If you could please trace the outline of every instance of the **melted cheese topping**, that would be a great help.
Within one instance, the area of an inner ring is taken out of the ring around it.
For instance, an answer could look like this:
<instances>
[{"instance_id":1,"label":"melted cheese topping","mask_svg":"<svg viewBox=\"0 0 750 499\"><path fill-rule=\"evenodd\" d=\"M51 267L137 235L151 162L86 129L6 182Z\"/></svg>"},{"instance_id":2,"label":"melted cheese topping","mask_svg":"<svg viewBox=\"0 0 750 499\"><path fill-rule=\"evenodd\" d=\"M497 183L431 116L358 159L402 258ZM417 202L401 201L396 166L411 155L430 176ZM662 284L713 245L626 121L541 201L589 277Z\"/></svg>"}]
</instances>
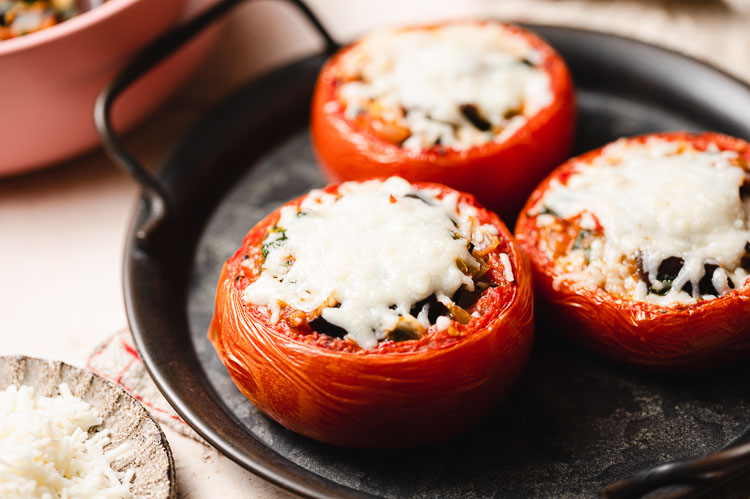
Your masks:
<instances>
[{"instance_id":1,"label":"melted cheese topping","mask_svg":"<svg viewBox=\"0 0 750 499\"><path fill-rule=\"evenodd\" d=\"M503 25L467 23L429 29L389 30L367 36L341 58L341 65L348 81L340 87L340 96L346 105L345 113L351 120L376 101L385 120L394 122L409 129L411 134L402 144L404 148L415 151L430 148L438 144L457 150L462 150L494 140L501 142L523 125L527 119L552 102L549 77L544 71L531 65L541 62L539 53L532 49L519 35L511 33ZM487 125L484 131L472 123L460 108L471 104Z\"/></svg>"},{"instance_id":2,"label":"melted cheese topping","mask_svg":"<svg viewBox=\"0 0 750 499\"><path fill-rule=\"evenodd\" d=\"M601 287L616 294L630 294L632 298L661 304L690 303L715 297L711 295L701 296L699 283L704 276L706 264L719 266L709 279L719 295L730 289L729 278L738 286L743 286L747 273L740 266L750 235L747 206L742 201L739 191L747 172L738 164L736 152L721 152L715 147L701 153L685 143L651 139L642 145L621 141L612 144L591 164L580 164L565 186L554 182L539 204L561 218L568 219L581 215L580 227L591 229L599 222L604 230L604 236L560 259L560 265L568 268L558 279L572 279L590 288ZM660 265L671 256L683 260L678 274L667 283L656 280ZM638 259L643 273L649 276L654 292L649 292L647 283L637 275ZM552 223L556 217L541 214L536 221L541 226ZM688 282L689 293L683 290Z\"/></svg>"},{"instance_id":3,"label":"melted cheese topping","mask_svg":"<svg viewBox=\"0 0 750 499\"><path fill-rule=\"evenodd\" d=\"M393 177L385 181L350 182L341 185L337 195L313 190L303 201L299 209L291 206L283 208L278 222L265 239L263 249L265 260L258 279L244 289L244 301L268 307L273 322L278 321L281 307L287 305L302 311L319 313L326 321L347 330L347 337L366 349L372 348L396 326L400 317L408 316L416 303L435 294L440 303L451 304L450 297L462 286L469 291L474 289L474 281L457 267L458 260L471 270L481 265L469 252L469 240L479 249L497 236L497 229L491 225L480 225L475 218L476 209L458 202L457 194L449 194L439 199L437 191L416 190L404 179ZM415 319L427 328L429 324L425 306ZM512 274L509 264L505 272Z\"/></svg>"}]
</instances>

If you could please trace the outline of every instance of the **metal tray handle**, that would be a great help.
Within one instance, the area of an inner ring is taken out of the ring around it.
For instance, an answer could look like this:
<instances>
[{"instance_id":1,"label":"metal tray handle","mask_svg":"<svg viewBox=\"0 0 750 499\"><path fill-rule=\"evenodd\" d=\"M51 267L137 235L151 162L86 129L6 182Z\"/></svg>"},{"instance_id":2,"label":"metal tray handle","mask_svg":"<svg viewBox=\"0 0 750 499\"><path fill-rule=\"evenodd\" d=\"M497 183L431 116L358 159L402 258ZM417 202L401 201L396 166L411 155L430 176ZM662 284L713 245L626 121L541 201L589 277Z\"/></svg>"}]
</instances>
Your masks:
<instances>
[{"instance_id":1,"label":"metal tray handle","mask_svg":"<svg viewBox=\"0 0 750 499\"><path fill-rule=\"evenodd\" d=\"M133 83L214 22L223 17L244 0L222 0L192 19L171 29L144 48L99 94L95 104L94 113L95 125L106 153L124 172L135 179L141 186L149 205L148 218L138 231L136 236L139 245L146 245L150 236L163 221L169 217L172 209L168 193L158 180L128 151L113 127L111 117L112 104ZM308 6L300 0L287 0L299 9L324 40L326 53L334 53L340 47Z\"/></svg>"},{"instance_id":2,"label":"metal tray handle","mask_svg":"<svg viewBox=\"0 0 750 499\"><path fill-rule=\"evenodd\" d=\"M599 492L602 499L632 499L646 496L667 488L679 488L654 497L667 497L671 498L684 497L704 497L714 489L748 472L750 468L750 427L725 449L696 459L691 459L662 465L641 472L630 478L616 482L605 487Z\"/></svg>"}]
</instances>

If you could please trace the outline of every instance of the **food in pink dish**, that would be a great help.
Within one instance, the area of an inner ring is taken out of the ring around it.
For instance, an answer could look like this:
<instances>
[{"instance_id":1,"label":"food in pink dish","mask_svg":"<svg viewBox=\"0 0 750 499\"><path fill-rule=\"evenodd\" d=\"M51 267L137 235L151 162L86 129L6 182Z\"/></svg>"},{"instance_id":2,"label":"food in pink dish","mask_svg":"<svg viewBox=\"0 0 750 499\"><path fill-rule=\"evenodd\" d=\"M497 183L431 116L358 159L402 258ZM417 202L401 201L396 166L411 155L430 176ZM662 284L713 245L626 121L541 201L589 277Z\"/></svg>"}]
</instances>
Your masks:
<instances>
[{"instance_id":1,"label":"food in pink dish","mask_svg":"<svg viewBox=\"0 0 750 499\"><path fill-rule=\"evenodd\" d=\"M108 0L0 0L0 40L6 40L45 29L67 20L85 11L102 4Z\"/></svg>"},{"instance_id":2,"label":"food in pink dish","mask_svg":"<svg viewBox=\"0 0 750 499\"><path fill-rule=\"evenodd\" d=\"M110 0L66 20L23 36L0 40L0 95L5 96L0 121L0 141L3 147L0 156L0 176L22 173L67 160L96 147L99 141L93 122L94 103L98 94L136 53L171 27L206 5L210 0L173 0L158 2L147 0ZM208 30L130 88L113 110L115 127L122 131L134 125L165 99L192 71L207 52L217 30ZM28 3L32 5L51 4L52 0ZM0 0L1 9L9 0Z\"/></svg>"}]
</instances>

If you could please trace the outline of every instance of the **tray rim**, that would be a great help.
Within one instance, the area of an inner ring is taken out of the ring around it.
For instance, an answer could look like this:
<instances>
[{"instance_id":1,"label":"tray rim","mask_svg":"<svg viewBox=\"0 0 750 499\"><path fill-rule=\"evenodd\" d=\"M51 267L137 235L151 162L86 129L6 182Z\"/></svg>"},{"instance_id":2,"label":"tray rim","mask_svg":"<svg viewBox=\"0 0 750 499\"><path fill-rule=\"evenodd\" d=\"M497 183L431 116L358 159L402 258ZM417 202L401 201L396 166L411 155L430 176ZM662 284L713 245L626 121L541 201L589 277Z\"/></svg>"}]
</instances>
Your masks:
<instances>
[{"instance_id":1,"label":"tray rim","mask_svg":"<svg viewBox=\"0 0 750 499\"><path fill-rule=\"evenodd\" d=\"M226 441L224 437L205 424L200 415L188 408L177 389L159 368L158 353L147 348L147 333L136 320L136 290L140 287L131 276L133 264L147 256L135 243L149 207L150 199L145 193L141 193L131 216L123 256L123 288L127 318L139 353L149 373L160 391L183 419L199 434L215 448L244 468L276 486L304 497L376 497L337 483L329 479L316 474L289 460L261 442L249 433L244 433L273 455L250 457ZM550 24L536 24L518 23L534 31L546 29L586 37L611 39L630 50L644 50L708 72L747 91L750 96L750 85L735 75L711 63L685 54L681 52L621 35L574 27ZM325 56L321 54L315 54L273 69L246 83L230 94L224 97L193 124L188 132L170 151L155 171L155 176L162 178L187 140L226 105L253 86L258 85L297 66ZM230 411L226 413L238 426L242 426ZM213 394L209 393L210 397L220 405ZM182 311L186 313L187 305L186 300ZM201 227L201 234L205 227L205 222Z\"/></svg>"}]
</instances>

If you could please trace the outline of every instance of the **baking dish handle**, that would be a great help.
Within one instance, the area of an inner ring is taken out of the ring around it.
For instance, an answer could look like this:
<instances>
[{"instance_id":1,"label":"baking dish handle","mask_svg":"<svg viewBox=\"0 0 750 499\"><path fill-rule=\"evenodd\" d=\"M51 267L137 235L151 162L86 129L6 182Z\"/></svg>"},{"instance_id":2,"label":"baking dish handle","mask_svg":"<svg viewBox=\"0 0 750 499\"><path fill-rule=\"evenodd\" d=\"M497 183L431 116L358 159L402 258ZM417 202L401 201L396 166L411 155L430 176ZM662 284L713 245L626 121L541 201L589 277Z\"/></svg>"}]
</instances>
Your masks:
<instances>
[{"instance_id":1,"label":"baking dish handle","mask_svg":"<svg viewBox=\"0 0 750 499\"><path fill-rule=\"evenodd\" d=\"M113 128L111 113L113 103L127 88L211 24L224 16L245 0L221 0L195 17L171 29L144 48L99 94L94 109L94 121L104 149L111 159L123 170L140 184L149 205L148 217L136 233L138 245L146 245L151 235L171 213L171 203L166 189L126 148ZM299 9L324 40L326 53L332 53L339 49L338 45L309 7L300 0L287 0Z\"/></svg>"},{"instance_id":2,"label":"baking dish handle","mask_svg":"<svg viewBox=\"0 0 750 499\"><path fill-rule=\"evenodd\" d=\"M664 464L639 473L630 478L613 483L601 489L599 494L602 499L633 499L647 496L676 498L681 497L707 497L711 490L728 482L737 477L746 475L750 464L750 427L744 433L724 449L700 458ZM651 495L666 488L673 488L665 495Z\"/></svg>"}]
</instances>

